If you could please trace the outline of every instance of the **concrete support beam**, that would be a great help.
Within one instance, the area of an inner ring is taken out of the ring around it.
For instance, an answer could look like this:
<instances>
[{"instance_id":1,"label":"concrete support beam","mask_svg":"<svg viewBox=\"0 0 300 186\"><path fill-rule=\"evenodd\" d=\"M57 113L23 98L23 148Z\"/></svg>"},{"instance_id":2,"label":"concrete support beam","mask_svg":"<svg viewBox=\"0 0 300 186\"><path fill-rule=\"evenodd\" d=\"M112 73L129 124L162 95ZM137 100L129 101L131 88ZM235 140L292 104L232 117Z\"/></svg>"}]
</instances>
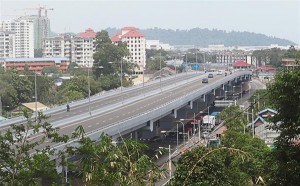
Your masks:
<instances>
[{"instance_id":1,"label":"concrete support beam","mask_svg":"<svg viewBox=\"0 0 300 186\"><path fill-rule=\"evenodd\" d=\"M193 109L193 101L190 101L189 104L190 108Z\"/></svg>"},{"instance_id":2,"label":"concrete support beam","mask_svg":"<svg viewBox=\"0 0 300 186\"><path fill-rule=\"evenodd\" d=\"M150 120L150 131L153 132L154 127L154 123L153 125L154 121L152 120Z\"/></svg>"}]
</instances>

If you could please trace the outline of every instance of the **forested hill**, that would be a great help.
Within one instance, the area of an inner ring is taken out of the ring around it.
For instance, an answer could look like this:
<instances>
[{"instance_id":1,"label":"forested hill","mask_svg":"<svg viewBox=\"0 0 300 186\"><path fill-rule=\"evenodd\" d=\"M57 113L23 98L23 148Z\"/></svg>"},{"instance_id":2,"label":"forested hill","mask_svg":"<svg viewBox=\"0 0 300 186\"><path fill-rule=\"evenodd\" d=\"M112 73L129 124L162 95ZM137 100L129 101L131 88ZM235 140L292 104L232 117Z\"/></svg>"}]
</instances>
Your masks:
<instances>
[{"instance_id":1,"label":"forested hill","mask_svg":"<svg viewBox=\"0 0 300 186\"><path fill-rule=\"evenodd\" d=\"M188 30L176 30L155 28L153 29L141 29L140 32L145 33L146 39L153 40L159 40L164 43L167 43L173 45L193 45L201 47L205 47L209 45L223 44L226 46L267 46L271 44L277 44L282 46L291 45L295 45L295 43L291 41L274 37L270 37L263 34L252 33L248 32L237 32L235 31L227 32L223 30L219 30L215 29L211 30L207 29L196 28ZM113 28L107 28L106 30L108 31L110 36L114 35L121 29Z\"/></svg>"}]
</instances>

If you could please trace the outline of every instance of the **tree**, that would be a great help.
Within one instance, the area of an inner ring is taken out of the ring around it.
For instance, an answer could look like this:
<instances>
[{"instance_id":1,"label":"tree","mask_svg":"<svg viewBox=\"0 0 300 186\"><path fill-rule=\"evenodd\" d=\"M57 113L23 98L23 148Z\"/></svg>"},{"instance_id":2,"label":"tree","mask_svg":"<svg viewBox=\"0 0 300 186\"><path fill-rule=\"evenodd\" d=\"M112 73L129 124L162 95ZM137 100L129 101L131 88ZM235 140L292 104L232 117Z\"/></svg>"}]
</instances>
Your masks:
<instances>
[{"instance_id":1,"label":"tree","mask_svg":"<svg viewBox=\"0 0 300 186\"><path fill-rule=\"evenodd\" d=\"M76 164L76 170L79 168L82 179L84 185L99 185L99 183L106 185L145 185L149 180L154 181L159 177L161 172L156 164L146 155L142 152L148 147L144 144L133 140L122 140L120 144L113 145L111 138L107 135L102 134L98 143L82 135L79 140L80 146L73 151L74 155L78 155L81 159ZM84 134L84 130L82 128L80 133ZM148 177L150 173L152 177Z\"/></svg>"},{"instance_id":2,"label":"tree","mask_svg":"<svg viewBox=\"0 0 300 186\"><path fill-rule=\"evenodd\" d=\"M202 146L200 146L186 153L179 159L175 174L174 179L172 179L169 185L173 186L182 185L220 185L224 186L235 185L250 185L246 175L238 169L236 162L241 162L249 156L244 152L237 149L224 147L213 149L208 149Z\"/></svg>"},{"instance_id":3,"label":"tree","mask_svg":"<svg viewBox=\"0 0 300 186\"><path fill-rule=\"evenodd\" d=\"M263 140L257 138L253 138L249 133L245 133L239 132L232 130L227 130L222 137L222 145L229 148L236 148L248 153L249 154L249 158L242 162L235 162L238 167L240 172L242 172L247 175L246 177L250 180L251 180L253 184L255 183L259 176L263 177L265 179L266 174L265 170L268 165L266 162L269 155L270 150L264 142Z\"/></svg>"},{"instance_id":4,"label":"tree","mask_svg":"<svg viewBox=\"0 0 300 186\"><path fill-rule=\"evenodd\" d=\"M62 74L62 71L55 66L45 66L47 67L43 67L42 72L42 74L46 75L51 74Z\"/></svg>"},{"instance_id":5,"label":"tree","mask_svg":"<svg viewBox=\"0 0 300 186\"><path fill-rule=\"evenodd\" d=\"M245 120L244 113L240 108L237 104L237 106L232 105L227 107L221 112L216 116L222 120L226 120L223 122L225 123L224 125L228 130L243 131L245 127L247 121Z\"/></svg>"},{"instance_id":6,"label":"tree","mask_svg":"<svg viewBox=\"0 0 300 186\"><path fill-rule=\"evenodd\" d=\"M0 181L2 185L42 185L42 180L47 180L51 183L56 183L60 176L56 171L56 165L55 161L51 161L50 156L54 156L57 155L55 151L49 147L51 145L46 145L44 149L40 149L39 146L46 143L47 140L58 142L65 142L69 138L66 136L59 136L56 129L52 128L51 124L46 121L47 117L40 113L39 114L37 123L30 119L31 117L30 113L25 110L24 115L28 121L25 124L13 125L7 130L0 134ZM32 137L39 133L41 137Z\"/></svg>"},{"instance_id":7,"label":"tree","mask_svg":"<svg viewBox=\"0 0 300 186\"><path fill-rule=\"evenodd\" d=\"M155 56L155 57L147 61L146 66L147 69L150 70L156 70L156 71L160 70L160 66L162 68L166 67L165 58L162 57L161 59L159 56Z\"/></svg>"},{"instance_id":8,"label":"tree","mask_svg":"<svg viewBox=\"0 0 300 186\"><path fill-rule=\"evenodd\" d=\"M289 70L283 71L275 76L275 82L268 87L268 91L271 104L273 109L275 109L278 113L272 119L273 124L272 129L277 131L281 134L276 139L274 144L275 146L270 159L276 166L272 170L270 178L271 185L298 185L300 178L300 157L299 159L300 150L296 143L299 141L300 128L300 124L299 120L300 116L300 92L298 87L300 86L300 68L296 68L293 70ZM299 55L300 51L298 51L295 56ZM300 58L296 58L296 61L300 61Z\"/></svg>"},{"instance_id":9,"label":"tree","mask_svg":"<svg viewBox=\"0 0 300 186\"><path fill-rule=\"evenodd\" d=\"M97 33L96 38L96 51L94 55L93 54L94 61L93 70L93 74L97 77L95 78L99 78L102 73L105 77L105 75L112 74L116 74L119 70L114 69L110 63L111 62L116 63L120 63L122 59L124 61L126 60L122 58L130 54L126 43L120 42L116 45L112 43L107 32L108 31L102 31ZM130 69L126 69L126 66L124 66L124 72L129 71L130 71Z\"/></svg>"}]
</instances>

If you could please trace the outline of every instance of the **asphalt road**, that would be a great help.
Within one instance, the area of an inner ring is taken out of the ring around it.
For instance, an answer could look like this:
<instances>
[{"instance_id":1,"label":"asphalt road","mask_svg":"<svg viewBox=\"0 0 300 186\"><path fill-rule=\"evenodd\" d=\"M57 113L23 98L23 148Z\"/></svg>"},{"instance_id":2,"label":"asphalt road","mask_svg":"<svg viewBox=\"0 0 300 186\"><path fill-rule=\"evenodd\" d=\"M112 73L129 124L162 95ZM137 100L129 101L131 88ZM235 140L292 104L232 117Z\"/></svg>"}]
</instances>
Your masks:
<instances>
[{"instance_id":1,"label":"asphalt road","mask_svg":"<svg viewBox=\"0 0 300 186\"><path fill-rule=\"evenodd\" d=\"M90 107L91 111L101 109L107 108L111 105L119 103L123 100L125 101L131 98L144 94L153 90L159 89L160 87L165 87L173 85L178 82L187 80L194 77L201 76L201 74L199 73L192 73L194 74L180 75L182 76L177 75L177 77L167 79L162 78L161 85L158 80L156 83L151 84L146 82L144 87L138 87L140 88L126 90L126 87L121 95L121 91L117 94L114 92L107 96L103 96L98 99L95 99L90 102ZM73 107L71 103L71 110L67 113L66 110L51 113L50 117L48 121L51 123L56 122L79 115L90 112L89 111L89 106L88 102L85 102L84 104L76 106ZM10 127L8 126L1 127L0 125L0 128L1 132L2 132L8 128ZM113 109L113 107L110 108Z\"/></svg>"},{"instance_id":2,"label":"asphalt road","mask_svg":"<svg viewBox=\"0 0 300 186\"><path fill-rule=\"evenodd\" d=\"M188 93L194 90L205 86L209 86L209 84L218 80L225 76L217 76L217 74L214 78L210 78L208 84L201 84L202 75L198 80L188 83L187 83L182 86L176 87L171 90L160 92L162 93L148 97L130 104L119 107L109 111L106 111L102 113L88 118L82 121L78 121L61 127L59 133L62 134L70 134L75 130L77 126L82 125L86 133L103 128L131 117L133 117L143 113L146 113L157 107L177 98L183 96ZM49 144L47 145L54 145L47 142L43 145Z\"/></svg>"}]
</instances>

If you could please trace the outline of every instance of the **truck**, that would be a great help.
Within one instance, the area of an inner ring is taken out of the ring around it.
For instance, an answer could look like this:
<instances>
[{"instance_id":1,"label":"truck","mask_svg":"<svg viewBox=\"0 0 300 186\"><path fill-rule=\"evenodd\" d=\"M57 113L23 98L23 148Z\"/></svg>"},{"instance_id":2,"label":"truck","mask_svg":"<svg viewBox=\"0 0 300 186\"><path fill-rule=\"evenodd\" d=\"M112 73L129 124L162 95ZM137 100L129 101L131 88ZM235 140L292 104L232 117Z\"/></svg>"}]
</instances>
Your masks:
<instances>
[{"instance_id":1,"label":"truck","mask_svg":"<svg viewBox=\"0 0 300 186\"><path fill-rule=\"evenodd\" d=\"M215 116L207 115L203 117L203 119L202 126L204 131L212 131L215 126Z\"/></svg>"},{"instance_id":2,"label":"truck","mask_svg":"<svg viewBox=\"0 0 300 186\"><path fill-rule=\"evenodd\" d=\"M212 111L211 116L215 116L216 117L215 120L215 125L217 125L221 123L221 119L217 118L217 114L221 112L213 112Z\"/></svg>"}]
</instances>

